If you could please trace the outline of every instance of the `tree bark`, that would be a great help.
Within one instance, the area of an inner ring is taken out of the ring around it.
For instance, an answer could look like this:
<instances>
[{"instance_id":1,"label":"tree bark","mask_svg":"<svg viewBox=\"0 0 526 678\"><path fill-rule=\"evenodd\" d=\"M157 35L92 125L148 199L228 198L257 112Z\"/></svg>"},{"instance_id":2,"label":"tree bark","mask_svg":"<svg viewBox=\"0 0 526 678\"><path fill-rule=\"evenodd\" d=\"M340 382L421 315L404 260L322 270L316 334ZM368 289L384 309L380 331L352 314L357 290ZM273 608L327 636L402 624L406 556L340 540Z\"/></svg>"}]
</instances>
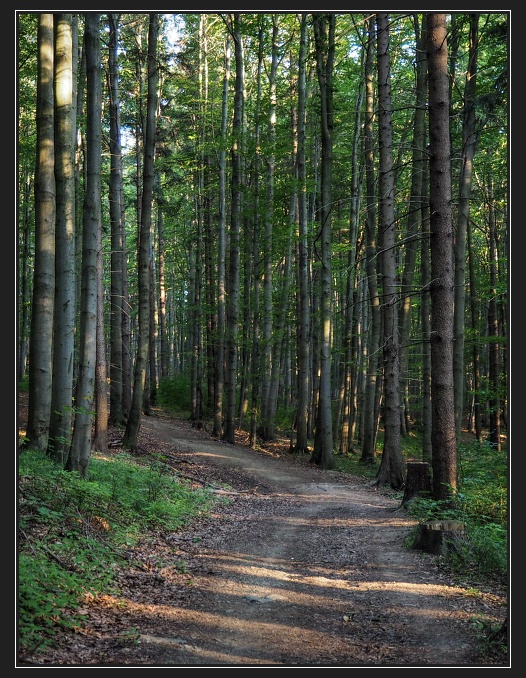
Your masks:
<instances>
[{"instance_id":1,"label":"tree bark","mask_svg":"<svg viewBox=\"0 0 526 678\"><path fill-rule=\"evenodd\" d=\"M332 316L331 300L332 290L331 255L331 193L333 113L333 70L335 47L335 25L336 19L334 14L313 14L316 49L316 61L321 103L321 136L322 140L320 233L321 249L321 329L319 397L313 460L325 469L333 469L334 464L331 386L331 350Z\"/></svg>"},{"instance_id":2,"label":"tree bark","mask_svg":"<svg viewBox=\"0 0 526 678\"><path fill-rule=\"evenodd\" d=\"M37 129L35 183L35 247L30 349L29 354L29 387L28 420L25 445L45 453L48 447L52 394L52 362L53 324L55 293L55 219L56 213L54 131L54 98L53 85L54 59L53 14L40 14L38 20L37 51L37 91L36 124Z\"/></svg>"},{"instance_id":3,"label":"tree bark","mask_svg":"<svg viewBox=\"0 0 526 678\"><path fill-rule=\"evenodd\" d=\"M468 69L466 73L462 131L462 160L459 187L458 217L454 247L454 281L455 279L453 368L455 407L455 422L457 441L460 440L464 407L465 358L465 310L466 294L465 290L466 266L466 244L468 225L470 217L470 201L473 173L473 164L478 138L475 123L475 105L477 74L478 44L478 14L470 14L470 31Z\"/></svg>"},{"instance_id":4,"label":"tree bark","mask_svg":"<svg viewBox=\"0 0 526 678\"><path fill-rule=\"evenodd\" d=\"M362 423L363 427L361 460L362 464L374 464L376 456L376 445L378 426L377 412L375 406L380 381L378 375L381 369L382 352L380 347L381 329L381 310L378 286L378 264L376 234L377 195L374 156L374 92L373 81L375 30L374 19L368 18L368 37L365 60L366 112L364 127L365 176L367 201L366 208L365 241L365 264L367 280L368 302L370 310L369 331L365 340L367 347L367 355L365 359L366 380L362 414Z\"/></svg>"},{"instance_id":5,"label":"tree bark","mask_svg":"<svg viewBox=\"0 0 526 678\"><path fill-rule=\"evenodd\" d=\"M451 194L448 76L447 67L447 34L445 14L427 14L427 46L429 86L429 148L431 275L431 377L432 433L433 496L436 501L450 501L456 493L457 481L457 457L454 402L453 363L453 312L454 304L453 241Z\"/></svg>"},{"instance_id":6,"label":"tree bark","mask_svg":"<svg viewBox=\"0 0 526 678\"><path fill-rule=\"evenodd\" d=\"M67 458L72 430L72 411L74 346L76 311L75 208L75 170L76 112L75 101L76 84L73 78L78 50L76 20L71 14L56 14L55 19L55 165L56 191L56 223L55 306L53 338L53 379L48 451L51 457L64 466Z\"/></svg>"},{"instance_id":7,"label":"tree bark","mask_svg":"<svg viewBox=\"0 0 526 678\"><path fill-rule=\"evenodd\" d=\"M398 316L399 294L396 272L396 224L394 206L395 185L392 152L392 128L389 29L388 14L378 13L377 19L378 82L379 116L379 135L380 179L379 183L380 201L380 230L382 274L383 280L382 295L384 377L384 441L382 459L375 483L379 486L388 484L394 489L401 489L404 484L404 467L401 446L400 423L399 370L399 327Z\"/></svg>"},{"instance_id":8,"label":"tree bark","mask_svg":"<svg viewBox=\"0 0 526 678\"><path fill-rule=\"evenodd\" d=\"M83 213L82 268L81 276L79 370L75 398L76 412L73 437L66 466L68 470L77 471L82 478L87 475L91 449L97 346L97 331L98 267L98 251L102 226L101 205L101 140L102 98L100 32L100 15L89 13L84 16L86 21L84 39L86 55L87 86L86 185Z\"/></svg>"},{"instance_id":9,"label":"tree bark","mask_svg":"<svg viewBox=\"0 0 526 678\"><path fill-rule=\"evenodd\" d=\"M143 182L138 261L139 311L139 328L134 371L134 380L131 407L123 439L123 448L133 450L137 449L137 442L140 426L149 350L150 302L150 249L154 169L157 100L157 42L159 18L157 14L153 13L149 15L148 49L148 86L146 128L144 146Z\"/></svg>"},{"instance_id":10,"label":"tree bark","mask_svg":"<svg viewBox=\"0 0 526 678\"><path fill-rule=\"evenodd\" d=\"M125 243L124 216L122 202L122 158L120 112L118 58L119 34L118 17L114 14L108 14L109 28L108 64L110 129L109 143L110 153L109 202L111 237L110 311L110 422L116 426L124 426L126 422L123 407L123 335L122 331L124 302Z\"/></svg>"},{"instance_id":11,"label":"tree bark","mask_svg":"<svg viewBox=\"0 0 526 678\"><path fill-rule=\"evenodd\" d=\"M298 281L299 288L298 307L298 328L297 351L298 368L297 383L296 436L295 451L299 453L307 452L308 448L309 373L310 361L309 349L310 329L310 315L309 292L307 200L306 191L305 141L306 79L307 23L307 15L303 13L300 20L300 38L298 62L298 145L296 158L298 187Z\"/></svg>"},{"instance_id":12,"label":"tree bark","mask_svg":"<svg viewBox=\"0 0 526 678\"><path fill-rule=\"evenodd\" d=\"M239 307L240 251L240 232L243 189L242 188L242 157L241 153L244 97L244 63L242 37L240 30L240 13L235 13L233 17L233 37L235 48L235 96L231 154L232 164L232 205L231 210L229 266L227 282L225 356L225 424L223 434L223 439L230 444L235 444L235 410L238 354L237 348Z\"/></svg>"}]
</instances>

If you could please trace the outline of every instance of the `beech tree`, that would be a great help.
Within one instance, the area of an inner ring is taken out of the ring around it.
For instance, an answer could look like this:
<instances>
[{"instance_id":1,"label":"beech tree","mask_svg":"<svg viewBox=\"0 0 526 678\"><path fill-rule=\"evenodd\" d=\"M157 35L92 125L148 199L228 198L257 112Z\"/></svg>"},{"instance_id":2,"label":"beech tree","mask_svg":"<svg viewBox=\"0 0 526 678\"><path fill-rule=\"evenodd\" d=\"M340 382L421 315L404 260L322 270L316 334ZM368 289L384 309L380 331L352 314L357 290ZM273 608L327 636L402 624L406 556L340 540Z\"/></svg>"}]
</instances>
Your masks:
<instances>
[{"instance_id":1,"label":"beech tree","mask_svg":"<svg viewBox=\"0 0 526 678\"><path fill-rule=\"evenodd\" d=\"M54 20L55 42L54 84L55 90L55 150L56 208L56 263L53 344L53 375L51 413L49 429L49 454L64 466L67 457L72 421L72 404L74 362L74 342L77 304L75 278L76 273L75 242L76 237L75 170L76 114L76 77L78 54L78 18L70 14L56 14Z\"/></svg>"},{"instance_id":2,"label":"beech tree","mask_svg":"<svg viewBox=\"0 0 526 678\"><path fill-rule=\"evenodd\" d=\"M84 47L86 54L87 88L86 155L86 184L83 209L81 291L80 308L79 370L75 394L75 419L72 440L66 465L66 469L76 471L83 477L87 475L91 451L95 380L98 295L99 290L98 281L99 268L98 263L102 226L101 203L101 127L102 103L100 15L96 13L88 13L85 18Z\"/></svg>"},{"instance_id":3,"label":"beech tree","mask_svg":"<svg viewBox=\"0 0 526 678\"><path fill-rule=\"evenodd\" d=\"M56 214L54 124L54 35L53 14L41 13L38 20L37 50L36 151L35 180L35 245L30 349L29 354L29 397L26 445L38 450L46 451L48 446L52 395L52 358L55 285L55 218Z\"/></svg>"}]
</instances>

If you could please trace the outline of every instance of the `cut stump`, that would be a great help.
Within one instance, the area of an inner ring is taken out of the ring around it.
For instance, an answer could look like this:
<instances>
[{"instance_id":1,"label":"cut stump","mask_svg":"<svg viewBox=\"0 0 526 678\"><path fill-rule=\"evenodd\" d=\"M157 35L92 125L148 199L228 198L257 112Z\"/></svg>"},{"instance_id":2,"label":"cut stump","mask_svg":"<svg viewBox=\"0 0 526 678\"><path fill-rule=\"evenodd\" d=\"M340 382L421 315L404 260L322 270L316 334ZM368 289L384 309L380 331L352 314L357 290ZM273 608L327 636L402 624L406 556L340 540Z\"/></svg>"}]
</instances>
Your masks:
<instances>
[{"instance_id":1,"label":"cut stump","mask_svg":"<svg viewBox=\"0 0 526 678\"><path fill-rule=\"evenodd\" d=\"M402 501L402 505L404 505L416 496L426 496L430 494L432 487L430 465L426 462L407 462L406 467L406 476L404 494Z\"/></svg>"},{"instance_id":2,"label":"cut stump","mask_svg":"<svg viewBox=\"0 0 526 678\"><path fill-rule=\"evenodd\" d=\"M465 525L462 521L448 520L439 520L435 521L430 521L420 524L412 547L435 555L444 555L451 551L455 551L458 547L465 539Z\"/></svg>"}]
</instances>

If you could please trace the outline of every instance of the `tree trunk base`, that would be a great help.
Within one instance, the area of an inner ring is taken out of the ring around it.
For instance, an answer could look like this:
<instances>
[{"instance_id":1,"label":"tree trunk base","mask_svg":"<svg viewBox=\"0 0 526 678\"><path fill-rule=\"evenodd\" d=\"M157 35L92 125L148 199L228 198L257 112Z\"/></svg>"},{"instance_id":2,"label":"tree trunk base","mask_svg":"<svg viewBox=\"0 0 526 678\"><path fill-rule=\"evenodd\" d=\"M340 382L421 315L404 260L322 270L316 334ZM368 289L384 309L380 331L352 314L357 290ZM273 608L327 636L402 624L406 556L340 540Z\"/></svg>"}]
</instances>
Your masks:
<instances>
[{"instance_id":1,"label":"tree trunk base","mask_svg":"<svg viewBox=\"0 0 526 678\"><path fill-rule=\"evenodd\" d=\"M426 462L407 462L406 469L406 476L404 494L402 501L402 506L412 499L417 496L430 496L432 487L430 465Z\"/></svg>"},{"instance_id":2,"label":"tree trunk base","mask_svg":"<svg viewBox=\"0 0 526 678\"><path fill-rule=\"evenodd\" d=\"M444 520L440 521L429 521L420 525L412 547L435 555L445 555L449 552L457 550L461 543L465 541L465 524L459 521L449 520Z\"/></svg>"}]
</instances>

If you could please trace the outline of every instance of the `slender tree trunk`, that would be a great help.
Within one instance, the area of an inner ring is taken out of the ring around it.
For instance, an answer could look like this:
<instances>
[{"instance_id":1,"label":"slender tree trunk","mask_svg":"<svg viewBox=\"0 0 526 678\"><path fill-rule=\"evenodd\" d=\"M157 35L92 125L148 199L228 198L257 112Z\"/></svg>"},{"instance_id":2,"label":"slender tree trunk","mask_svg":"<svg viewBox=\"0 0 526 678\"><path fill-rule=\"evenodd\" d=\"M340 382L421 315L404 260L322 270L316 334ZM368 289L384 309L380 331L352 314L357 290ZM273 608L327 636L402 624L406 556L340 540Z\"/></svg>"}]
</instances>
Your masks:
<instances>
[{"instance_id":1,"label":"slender tree trunk","mask_svg":"<svg viewBox=\"0 0 526 678\"><path fill-rule=\"evenodd\" d=\"M75 222L75 163L74 159L76 126L75 89L73 74L76 70L74 63L78 52L76 22L71 14L56 14L55 19L55 166L56 192L56 274L53 341L53 379L48 454L64 467L67 458L72 428L72 409L74 346L76 311Z\"/></svg>"},{"instance_id":2,"label":"slender tree trunk","mask_svg":"<svg viewBox=\"0 0 526 678\"><path fill-rule=\"evenodd\" d=\"M300 38L298 62L298 147L296 159L297 167L298 193L298 281L299 287L298 310L298 332L297 351L298 359L296 427L296 442L295 451L299 453L308 452L309 373L310 361L310 317L308 251L308 233L306 179L306 137L305 133L306 121L306 102L307 98L306 85L307 22L307 13L302 13L300 21Z\"/></svg>"},{"instance_id":3,"label":"slender tree trunk","mask_svg":"<svg viewBox=\"0 0 526 678\"><path fill-rule=\"evenodd\" d=\"M109 144L110 152L109 203L111 231L111 241L110 306L110 421L115 426L125 426L125 419L123 405L123 339L122 332L124 289L123 268L125 264L123 211L121 203L122 199L122 157L121 138L118 60L118 17L114 14L109 14L108 80L109 98L110 128Z\"/></svg>"},{"instance_id":4,"label":"slender tree trunk","mask_svg":"<svg viewBox=\"0 0 526 678\"><path fill-rule=\"evenodd\" d=\"M363 429L361 463L366 464L374 464L376 456L376 435L378 426L377 413L375 406L377 390L379 385L378 375L381 369L382 351L380 347L381 327L381 312L378 282L376 231L376 213L377 209L376 194L376 178L374 152L374 122L375 118L373 76L374 62L375 28L374 20L370 18L368 22L369 26L365 65L366 109L366 118L364 128L364 142L367 206L365 233L365 260L368 295L368 305L370 309L369 331L365 338L367 354L365 358L366 380L362 412Z\"/></svg>"},{"instance_id":5,"label":"slender tree trunk","mask_svg":"<svg viewBox=\"0 0 526 678\"><path fill-rule=\"evenodd\" d=\"M101 227L98 233L97 250L97 312L96 345L95 390L94 396L95 412L94 435L92 445L93 450L103 454L108 453L108 422L109 418L107 384L106 351L104 324L104 302L102 244L102 218Z\"/></svg>"},{"instance_id":6,"label":"slender tree trunk","mask_svg":"<svg viewBox=\"0 0 526 678\"><path fill-rule=\"evenodd\" d=\"M481 406L480 401L481 385L480 364L479 347L478 342L474 341L472 347L473 399L473 426L476 439L479 443L482 441ZM468 254L470 302L470 306L471 328L475 337L477 333L479 325L479 318L477 292L477 284L475 279L474 260L474 255L472 247L471 226L468 219L467 232Z\"/></svg>"},{"instance_id":7,"label":"slender tree trunk","mask_svg":"<svg viewBox=\"0 0 526 678\"><path fill-rule=\"evenodd\" d=\"M225 381L225 425L222 439L231 444L235 444L235 410L238 354L237 348L239 307L240 247L240 230L243 192L242 183L242 157L241 152L242 138L244 79L244 63L242 38L239 25L240 15L236 12L233 17L233 37L235 48L235 59L236 63L234 117L233 123L231 156L232 162L232 200L230 230L230 250L227 286L225 356L226 360Z\"/></svg>"},{"instance_id":8,"label":"slender tree trunk","mask_svg":"<svg viewBox=\"0 0 526 678\"><path fill-rule=\"evenodd\" d=\"M433 496L436 501L449 501L456 492L457 482L456 445L453 370L453 307L454 303L453 242L451 199L450 151L449 132L449 106L447 60L448 54L446 20L446 14L427 14L427 46L429 86L430 226L431 238L431 380Z\"/></svg>"},{"instance_id":9,"label":"slender tree trunk","mask_svg":"<svg viewBox=\"0 0 526 678\"><path fill-rule=\"evenodd\" d=\"M498 259L496 241L495 213L494 204L493 187L490 179L488 202L489 248L490 283L491 293L488 308L489 359L490 407L490 428L489 439L495 450L501 452L501 427L500 366L501 362L499 346L499 327L497 305L498 294L497 289L497 271Z\"/></svg>"},{"instance_id":10,"label":"slender tree trunk","mask_svg":"<svg viewBox=\"0 0 526 678\"><path fill-rule=\"evenodd\" d=\"M421 283L422 291L421 308L422 330L422 460L432 464L432 414L431 391L431 350L430 345L431 333L430 310L430 283L431 279L430 262L430 250L429 237L423 237L421 244ZM422 210L422 223L426 233L429 227L429 212L428 193L429 175L426 164L422 176L422 185L421 192L423 205Z\"/></svg>"},{"instance_id":11,"label":"slender tree trunk","mask_svg":"<svg viewBox=\"0 0 526 678\"><path fill-rule=\"evenodd\" d=\"M356 285L356 264L358 244L358 228L361 192L363 174L359 164L359 151L362 139L361 134L364 94L364 87L360 84L357 98L352 150L351 207L349 221L350 226L349 231L346 289L344 299L343 357L344 363L342 372L340 438L339 448L341 453L347 454L352 450L353 442L351 435L351 404L352 382L351 378L352 364L352 339L354 327L356 309L353 303L354 290Z\"/></svg>"},{"instance_id":12,"label":"slender tree trunk","mask_svg":"<svg viewBox=\"0 0 526 678\"><path fill-rule=\"evenodd\" d=\"M325 469L334 468L333 436L331 390L331 351L332 317L331 303L332 289L331 254L331 196L333 112L333 70L335 46L334 40L336 19L334 14L313 15L316 47L316 60L321 103L322 168L321 181L321 208L320 212L321 224L320 238L321 242L321 340L319 397L313 460Z\"/></svg>"},{"instance_id":13,"label":"slender tree trunk","mask_svg":"<svg viewBox=\"0 0 526 678\"><path fill-rule=\"evenodd\" d=\"M253 299L252 342L250 423L249 442L250 448L255 448L257 441L257 429L260 405L261 383L261 373L260 342L259 338L261 309L260 304L260 263L261 259L259 230L260 188L259 178L260 168L260 145L261 133L260 116L262 93L262 75L264 55L264 17L259 17L257 75L255 125L254 135L255 139L255 149L253 163L253 179L254 221L252 243Z\"/></svg>"},{"instance_id":14,"label":"slender tree trunk","mask_svg":"<svg viewBox=\"0 0 526 678\"><path fill-rule=\"evenodd\" d=\"M221 142L219 154L219 211L218 234L217 283L218 292L217 305L217 324L215 362L214 397L214 422L212 434L217 437L223 437L223 399L224 377L225 339L226 278L226 268L225 263L226 253L226 145L228 106L228 93L230 74L230 37L227 32L225 39L225 62L222 97Z\"/></svg>"},{"instance_id":15,"label":"slender tree trunk","mask_svg":"<svg viewBox=\"0 0 526 678\"><path fill-rule=\"evenodd\" d=\"M400 393L403 399L400 419L402 436L409 434L411 427L409 400L410 366L408 342L410 335L414 277L422 208L421 192L423 167L427 159L425 154L426 135L425 105L427 94L427 72L425 56L426 34L425 27L421 32L418 23L418 15L414 15L416 51L416 102L413 126L411 177L411 190L408 209L407 226L404 239L405 245L404 268L401 281L400 332Z\"/></svg>"},{"instance_id":16,"label":"slender tree trunk","mask_svg":"<svg viewBox=\"0 0 526 678\"><path fill-rule=\"evenodd\" d=\"M268 142L269 152L267 158L265 227L263 244L264 272L263 292L264 298L262 348L263 363L262 368L262 417L261 436L264 441L272 440L274 427L270 420L271 414L270 390L272 366L273 362L272 349L273 321L273 282L272 278L273 266L272 252L273 246L274 202L275 167L276 117L277 96L276 91L276 77L278 62L278 49L277 40L278 30L277 15L273 14L272 19L273 24L271 40L271 61L268 86L269 92Z\"/></svg>"},{"instance_id":17,"label":"slender tree trunk","mask_svg":"<svg viewBox=\"0 0 526 678\"><path fill-rule=\"evenodd\" d=\"M380 218L382 277L383 352L384 360L384 443L381 463L375 482L379 486L388 484L394 489L401 489L405 483L404 463L401 449L399 375L399 322L398 318L399 292L396 271L396 225L394 205L395 185L394 178L392 128L389 27L389 16L385 13L377 13L377 20L379 143L379 168Z\"/></svg>"},{"instance_id":18,"label":"slender tree trunk","mask_svg":"<svg viewBox=\"0 0 526 678\"><path fill-rule=\"evenodd\" d=\"M144 410L145 414L151 415L152 411L151 407L157 403L158 372L157 367L158 363L157 350L158 327L159 325L157 313L156 292L156 280L157 276L156 267L155 254L153 242L153 216L152 218L152 232L150 244L150 313L149 350L148 358L149 362L148 377L148 397L144 399Z\"/></svg>"},{"instance_id":19,"label":"slender tree trunk","mask_svg":"<svg viewBox=\"0 0 526 678\"><path fill-rule=\"evenodd\" d=\"M55 220L56 214L54 132L54 94L53 89L54 57L53 14L40 14L38 20L37 50L37 95L36 118L37 124L35 190L35 255L31 327L31 339L29 357L29 392L26 446L45 452L48 446L52 395L52 358L55 285Z\"/></svg>"},{"instance_id":20,"label":"slender tree trunk","mask_svg":"<svg viewBox=\"0 0 526 678\"><path fill-rule=\"evenodd\" d=\"M144 146L143 183L138 262L139 308L139 328L134 373L134 380L131 407L123 439L124 449L136 450L139 433L148 359L150 314L150 249L154 169L155 142L157 99L157 39L159 24L158 14L151 13L149 17L148 52L148 87L146 128Z\"/></svg>"},{"instance_id":21,"label":"slender tree trunk","mask_svg":"<svg viewBox=\"0 0 526 678\"><path fill-rule=\"evenodd\" d=\"M470 200L473 172L473 162L478 138L475 122L475 104L477 73L478 43L478 14L470 14L470 45L465 87L462 133L462 162L459 183L460 189L456 235L454 246L454 274L455 278L453 363L455 406L455 423L457 440L460 440L463 416L465 371L464 367L465 335L465 303L466 299L465 284L467 230L470 216Z\"/></svg>"},{"instance_id":22,"label":"slender tree trunk","mask_svg":"<svg viewBox=\"0 0 526 678\"><path fill-rule=\"evenodd\" d=\"M86 183L83 215L82 264L81 278L79 364L75 399L76 413L72 442L66 466L68 470L77 471L82 478L87 475L91 451L97 345L98 254L100 243L102 225L101 204L101 141L102 97L100 31L100 14L86 13L84 41L86 55L87 87Z\"/></svg>"},{"instance_id":23,"label":"slender tree trunk","mask_svg":"<svg viewBox=\"0 0 526 678\"><path fill-rule=\"evenodd\" d=\"M158 274L158 308L160 357L160 380L167 378L169 374L169 343L167 333L167 308L166 285L166 272L164 242L163 213L163 209L164 201L161 188L159 187L158 207L157 216L157 230Z\"/></svg>"}]
</instances>

